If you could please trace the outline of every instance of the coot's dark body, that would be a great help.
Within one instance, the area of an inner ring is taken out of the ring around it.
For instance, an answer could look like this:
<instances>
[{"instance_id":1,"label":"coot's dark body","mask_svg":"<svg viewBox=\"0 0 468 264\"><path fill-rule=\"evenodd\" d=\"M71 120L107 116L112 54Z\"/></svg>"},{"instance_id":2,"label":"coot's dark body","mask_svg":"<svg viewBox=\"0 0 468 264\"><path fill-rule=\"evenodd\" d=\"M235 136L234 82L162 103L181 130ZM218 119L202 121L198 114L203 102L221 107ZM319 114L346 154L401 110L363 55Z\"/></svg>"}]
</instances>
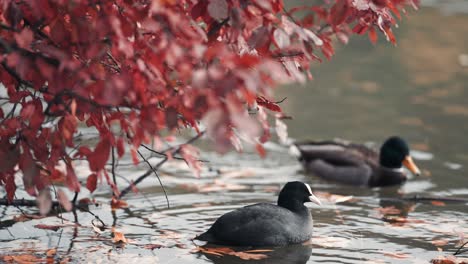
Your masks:
<instances>
[{"instance_id":1,"label":"coot's dark body","mask_svg":"<svg viewBox=\"0 0 468 264\"><path fill-rule=\"evenodd\" d=\"M288 182L280 193L278 200L278 205L262 203L247 206L225 214L215 221L209 230L195 238L197 239L217 244L239 246L280 246L300 243L309 240L312 236L312 218L308 208L304 206L304 202L312 201L319 204L318 199L312 193L309 186L301 182Z\"/></svg>"}]
</instances>

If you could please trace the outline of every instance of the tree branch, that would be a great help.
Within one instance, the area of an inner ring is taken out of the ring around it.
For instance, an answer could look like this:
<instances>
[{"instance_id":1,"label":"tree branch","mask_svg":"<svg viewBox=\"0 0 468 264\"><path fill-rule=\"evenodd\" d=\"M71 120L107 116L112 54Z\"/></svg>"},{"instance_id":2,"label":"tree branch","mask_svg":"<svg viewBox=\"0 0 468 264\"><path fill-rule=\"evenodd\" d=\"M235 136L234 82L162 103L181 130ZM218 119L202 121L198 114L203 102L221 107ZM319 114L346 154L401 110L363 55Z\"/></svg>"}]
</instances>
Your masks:
<instances>
[{"instance_id":1,"label":"tree branch","mask_svg":"<svg viewBox=\"0 0 468 264\"><path fill-rule=\"evenodd\" d=\"M169 159L167 155L162 159L164 160L161 161L152 168L139 177L131 184L124 189L120 194L118 198L120 199L124 196L131 190L133 185L136 185L147 177L153 173L153 171L156 171ZM172 148L171 156L173 156L179 153L184 145L191 144L202 136L204 135L205 131L203 131L196 136L192 138L185 143L180 145L176 148L175 147L171 147L163 152L170 151Z\"/></svg>"}]
</instances>

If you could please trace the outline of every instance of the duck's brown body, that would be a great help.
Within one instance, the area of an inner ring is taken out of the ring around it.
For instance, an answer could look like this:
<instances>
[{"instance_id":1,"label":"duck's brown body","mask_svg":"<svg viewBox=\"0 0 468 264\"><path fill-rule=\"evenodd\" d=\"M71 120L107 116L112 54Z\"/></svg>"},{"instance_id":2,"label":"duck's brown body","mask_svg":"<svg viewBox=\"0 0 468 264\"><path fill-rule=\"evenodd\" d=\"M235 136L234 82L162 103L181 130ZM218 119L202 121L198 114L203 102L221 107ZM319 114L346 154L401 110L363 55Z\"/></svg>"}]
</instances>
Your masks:
<instances>
[{"instance_id":1,"label":"duck's brown body","mask_svg":"<svg viewBox=\"0 0 468 264\"><path fill-rule=\"evenodd\" d=\"M347 184L365 186L383 186L400 184L407 180L406 174L401 167L402 160L409 157L409 153L403 153L399 165L392 168L383 166L379 152L360 144L355 144L346 142L330 141L324 141L318 142L308 141L294 144L299 153L299 159L303 165L306 171L310 172L322 178Z\"/></svg>"}]
</instances>

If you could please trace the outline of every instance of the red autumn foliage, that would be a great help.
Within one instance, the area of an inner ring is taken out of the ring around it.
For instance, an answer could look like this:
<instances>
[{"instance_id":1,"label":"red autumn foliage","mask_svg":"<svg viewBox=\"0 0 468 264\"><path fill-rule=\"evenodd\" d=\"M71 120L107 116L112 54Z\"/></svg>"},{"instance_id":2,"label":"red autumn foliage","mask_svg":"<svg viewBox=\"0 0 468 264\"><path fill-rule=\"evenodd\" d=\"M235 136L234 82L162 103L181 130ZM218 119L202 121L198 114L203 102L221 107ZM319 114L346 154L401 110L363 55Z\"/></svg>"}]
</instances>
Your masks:
<instances>
[{"instance_id":1,"label":"red autumn foliage","mask_svg":"<svg viewBox=\"0 0 468 264\"><path fill-rule=\"evenodd\" d=\"M20 171L28 194L35 195L59 179L72 191L79 191L81 186L74 169L74 159L86 158L93 173L87 180L86 187L92 192L95 188L97 175L109 176L105 173L105 166L114 148L119 159L128 150L136 164L140 160L136 150L143 143L166 141L160 134L171 134L179 128L190 127L200 132L199 124L202 120L208 136L213 139L219 151L225 151L235 145L239 147L240 138L250 138L261 156L266 154L261 144L270 137L267 114L281 111L280 105L272 101L272 87L282 82L305 81L305 76L311 77L309 70L310 63L321 61L321 53L328 59L334 54L333 41L334 35L344 43L353 33L362 34L368 32L373 43L377 40L376 31L382 32L390 42L396 42L391 30L405 5L416 6L418 0L326 0L322 6L299 7L286 11L282 0L243 1L229 0L170 0L62 1L42 0L30 1L0 0L0 81L7 97L0 100L5 102L0 112L0 184L5 187L9 200L13 199L16 188L13 176ZM96 148L83 141L79 146L75 139L78 130L84 126L92 127L100 134L100 140ZM184 157L197 169L196 159L189 157L193 151L183 151ZM261 115L248 115L247 109L259 108ZM67 170L60 174L56 168L60 160Z\"/></svg>"}]
</instances>

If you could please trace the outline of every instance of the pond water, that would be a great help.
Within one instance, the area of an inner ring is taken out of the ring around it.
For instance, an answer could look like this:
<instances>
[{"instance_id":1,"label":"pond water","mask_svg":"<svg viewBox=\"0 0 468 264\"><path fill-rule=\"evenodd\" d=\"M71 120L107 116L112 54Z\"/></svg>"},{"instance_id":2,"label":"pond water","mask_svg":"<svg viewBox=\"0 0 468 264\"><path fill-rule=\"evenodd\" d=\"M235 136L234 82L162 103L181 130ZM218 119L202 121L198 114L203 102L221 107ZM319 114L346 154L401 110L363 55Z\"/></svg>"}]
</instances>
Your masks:
<instances>
[{"instance_id":1,"label":"pond water","mask_svg":"<svg viewBox=\"0 0 468 264\"><path fill-rule=\"evenodd\" d=\"M422 176L410 180L402 186L369 189L344 186L324 181L304 173L295 158L291 157L287 148L274 143L267 143L268 156L262 160L255 152L246 150L243 154L231 153L221 156L213 152L202 140L203 158L209 161L200 178L196 178L182 162L171 162L162 167L161 178L168 194L170 206L167 210L164 193L153 175L139 185L141 193L127 195L128 208L112 211L108 203L109 189L102 185L93 196L100 204L89 208L107 225L113 226L129 240L122 248L113 243L110 229L98 234L93 227L93 215L80 211L77 216L80 226L71 224L76 217L71 213L62 214L63 219L52 217L22 221L20 209L0 207L0 254L4 261L16 256L18 260L31 260L47 263L64 260L74 263L362 263L427 263L436 256L452 254L462 235L468 236L468 203L417 201L405 200L401 197L428 196L459 197L468 199L468 139L468 34L468 5L463 1L425 1L426 6L403 21L397 33L398 46L394 47L382 40L374 47L366 38L353 38L347 46L338 47L336 58L311 69L316 79L304 86L294 85L278 89L277 98L288 97L282 105L285 112L295 118L286 121L289 127L289 137L296 139L325 139L339 137L358 142L372 142L377 146L389 135L400 135L410 142L416 162L423 172ZM280 248L269 248L262 251L244 251L238 254L209 254L217 250L199 250L201 242L192 241L193 237L207 229L217 217L233 209L256 202L275 202L281 186L290 180L300 180L308 183L323 202L322 206L310 205L314 220L314 236L310 243ZM139 167L121 166L117 174L133 180L147 169L144 164ZM37 224L58 225L58 231L36 228ZM34 213L34 209L22 208L24 213ZM119 177L120 185L125 186L125 180Z\"/></svg>"}]
</instances>

